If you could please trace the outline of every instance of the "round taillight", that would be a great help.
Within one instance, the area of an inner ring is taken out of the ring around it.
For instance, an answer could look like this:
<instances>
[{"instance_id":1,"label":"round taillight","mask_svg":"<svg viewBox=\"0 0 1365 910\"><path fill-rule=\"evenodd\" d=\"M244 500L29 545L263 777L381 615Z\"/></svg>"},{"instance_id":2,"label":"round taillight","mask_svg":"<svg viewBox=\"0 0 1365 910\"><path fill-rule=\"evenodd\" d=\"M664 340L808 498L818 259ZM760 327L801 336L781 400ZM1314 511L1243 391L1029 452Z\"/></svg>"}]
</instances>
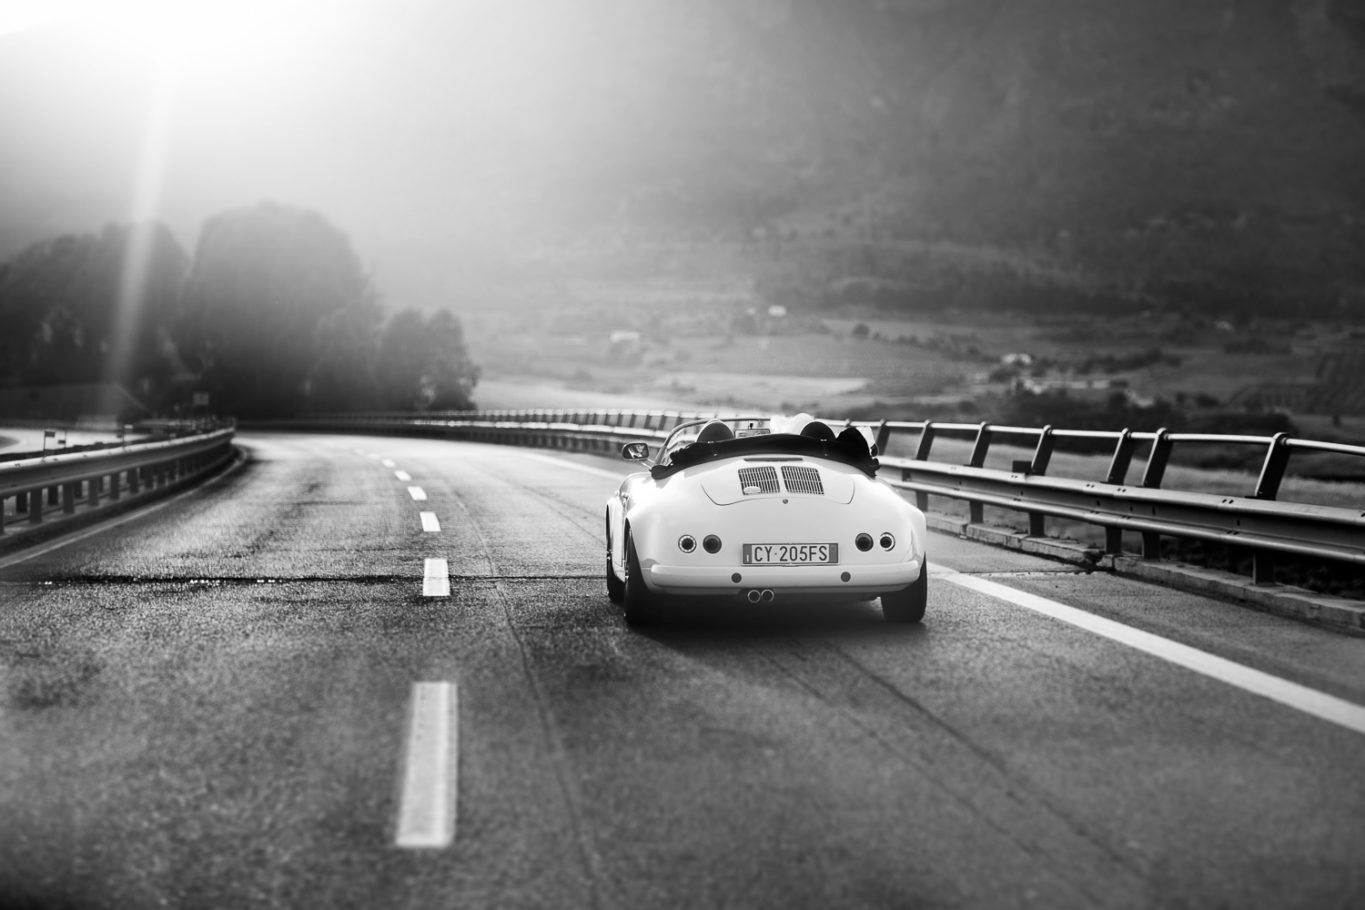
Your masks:
<instances>
[{"instance_id":1,"label":"round taillight","mask_svg":"<svg viewBox=\"0 0 1365 910\"><path fill-rule=\"evenodd\" d=\"M870 534L864 533L859 533L855 539L855 545L858 550L865 552L870 551L873 546L873 539Z\"/></svg>"},{"instance_id":2,"label":"round taillight","mask_svg":"<svg viewBox=\"0 0 1365 910\"><path fill-rule=\"evenodd\" d=\"M879 539L879 544L883 550L890 550L894 548L896 542L894 536L888 532L884 532Z\"/></svg>"},{"instance_id":3,"label":"round taillight","mask_svg":"<svg viewBox=\"0 0 1365 910\"><path fill-rule=\"evenodd\" d=\"M692 553L696 548L697 544L696 540L693 536L685 534L679 538L678 543L679 549L685 553Z\"/></svg>"},{"instance_id":4,"label":"round taillight","mask_svg":"<svg viewBox=\"0 0 1365 910\"><path fill-rule=\"evenodd\" d=\"M722 544L721 539L717 536L712 534L706 536L703 540L702 544L707 553L714 554L720 551Z\"/></svg>"}]
</instances>

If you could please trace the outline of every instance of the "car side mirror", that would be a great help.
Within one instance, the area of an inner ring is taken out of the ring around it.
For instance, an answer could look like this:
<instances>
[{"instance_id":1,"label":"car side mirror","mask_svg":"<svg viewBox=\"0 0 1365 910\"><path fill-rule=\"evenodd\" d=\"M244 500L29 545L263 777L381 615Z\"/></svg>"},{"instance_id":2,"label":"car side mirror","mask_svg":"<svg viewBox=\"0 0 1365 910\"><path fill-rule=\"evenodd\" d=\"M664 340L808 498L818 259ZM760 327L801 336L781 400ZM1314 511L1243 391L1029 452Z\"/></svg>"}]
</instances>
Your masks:
<instances>
[{"instance_id":1,"label":"car side mirror","mask_svg":"<svg viewBox=\"0 0 1365 910\"><path fill-rule=\"evenodd\" d=\"M623 460L638 461L648 459L650 453L650 449L648 443L638 442L624 444L621 451Z\"/></svg>"}]
</instances>

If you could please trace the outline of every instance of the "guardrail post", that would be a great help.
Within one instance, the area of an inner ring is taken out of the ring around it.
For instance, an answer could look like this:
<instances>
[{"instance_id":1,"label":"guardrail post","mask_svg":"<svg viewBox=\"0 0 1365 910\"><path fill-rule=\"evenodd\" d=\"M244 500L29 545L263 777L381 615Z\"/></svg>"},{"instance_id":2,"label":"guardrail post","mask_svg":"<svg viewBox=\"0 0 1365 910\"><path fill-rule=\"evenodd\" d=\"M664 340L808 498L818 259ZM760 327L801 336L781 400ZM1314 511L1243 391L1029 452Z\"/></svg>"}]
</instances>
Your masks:
<instances>
[{"instance_id":1,"label":"guardrail post","mask_svg":"<svg viewBox=\"0 0 1365 910\"><path fill-rule=\"evenodd\" d=\"M980 424L968 465L974 468L980 468L984 466L991 440L991 430L988 422L984 421Z\"/></svg>"},{"instance_id":2,"label":"guardrail post","mask_svg":"<svg viewBox=\"0 0 1365 910\"><path fill-rule=\"evenodd\" d=\"M1142 480L1142 487L1155 489L1161 486L1169 459L1172 445L1166 428L1160 428L1156 432L1152 442L1147 463Z\"/></svg>"},{"instance_id":3,"label":"guardrail post","mask_svg":"<svg viewBox=\"0 0 1365 910\"><path fill-rule=\"evenodd\" d=\"M1106 479L1106 483L1118 485L1125 483L1137 442L1133 438L1129 429L1125 428L1120 432L1110 464Z\"/></svg>"},{"instance_id":4,"label":"guardrail post","mask_svg":"<svg viewBox=\"0 0 1365 910\"><path fill-rule=\"evenodd\" d=\"M1143 559L1155 560L1160 558L1160 536L1157 532L1141 531L1141 555Z\"/></svg>"},{"instance_id":5,"label":"guardrail post","mask_svg":"<svg viewBox=\"0 0 1365 910\"><path fill-rule=\"evenodd\" d=\"M127 481L130 494L134 495L138 493L140 488L140 481L139 470L136 468L130 468L127 472Z\"/></svg>"},{"instance_id":6,"label":"guardrail post","mask_svg":"<svg viewBox=\"0 0 1365 910\"><path fill-rule=\"evenodd\" d=\"M914 491L916 507L923 511L928 511L929 507L929 495L926 491L916 490ZM913 478L913 470L909 468L902 468L901 473L901 479L902 483L910 482Z\"/></svg>"},{"instance_id":7,"label":"guardrail post","mask_svg":"<svg viewBox=\"0 0 1365 910\"><path fill-rule=\"evenodd\" d=\"M875 436L875 443L878 456L885 455L889 445L889 441L891 433L887 420L883 419L878 425Z\"/></svg>"},{"instance_id":8,"label":"guardrail post","mask_svg":"<svg viewBox=\"0 0 1365 910\"><path fill-rule=\"evenodd\" d=\"M37 524L42 522L43 518L43 499L41 489L30 491L27 496L28 500L28 519L31 524Z\"/></svg>"},{"instance_id":9,"label":"guardrail post","mask_svg":"<svg viewBox=\"0 0 1365 910\"><path fill-rule=\"evenodd\" d=\"M1289 437L1289 433L1281 432L1272 436L1256 486L1253 498L1260 500L1275 500L1289 460L1290 450L1286 442Z\"/></svg>"},{"instance_id":10,"label":"guardrail post","mask_svg":"<svg viewBox=\"0 0 1365 910\"><path fill-rule=\"evenodd\" d=\"M109 475L110 491L110 499L114 501L119 500L121 496L119 472L114 472Z\"/></svg>"},{"instance_id":11,"label":"guardrail post","mask_svg":"<svg viewBox=\"0 0 1365 910\"><path fill-rule=\"evenodd\" d=\"M1041 429L1038 440L1029 469L1030 473L1036 475L1045 475L1049 467L1054 448L1053 427L1049 424Z\"/></svg>"},{"instance_id":12,"label":"guardrail post","mask_svg":"<svg viewBox=\"0 0 1365 910\"><path fill-rule=\"evenodd\" d=\"M103 478L98 476L92 478L88 481L87 500L89 506L94 507L98 506Z\"/></svg>"},{"instance_id":13,"label":"guardrail post","mask_svg":"<svg viewBox=\"0 0 1365 910\"><path fill-rule=\"evenodd\" d=\"M1122 528L1107 526L1104 529L1105 539L1104 552L1109 555L1119 555L1122 551Z\"/></svg>"},{"instance_id":14,"label":"guardrail post","mask_svg":"<svg viewBox=\"0 0 1365 910\"><path fill-rule=\"evenodd\" d=\"M79 483L66 483L61 486L62 497L62 509L65 514L74 514L78 492Z\"/></svg>"},{"instance_id":15,"label":"guardrail post","mask_svg":"<svg viewBox=\"0 0 1365 910\"><path fill-rule=\"evenodd\" d=\"M48 505L55 506L60 504L60 487L57 485L53 485L47 488L47 493Z\"/></svg>"},{"instance_id":16,"label":"guardrail post","mask_svg":"<svg viewBox=\"0 0 1365 910\"><path fill-rule=\"evenodd\" d=\"M1256 550L1252 555L1252 579L1254 584L1273 584L1275 580L1275 561L1274 554L1267 551Z\"/></svg>"},{"instance_id":17,"label":"guardrail post","mask_svg":"<svg viewBox=\"0 0 1365 910\"><path fill-rule=\"evenodd\" d=\"M925 421L917 447L915 459L921 461L928 461L935 433L935 429L932 421Z\"/></svg>"},{"instance_id":18,"label":"guardrail post","mask_svg":"<svg viewBox=\"0 0 1365 910\"><path fill-rule=\"evenodd\" d=\"M16 516L20 514L26 514L28 510L28 500L29 494L26 492L22 492L15 495L15 510Z\"/></svg>"},{"instance_id":19,"label":"guardrail post","mask_svg":"<svg viewBox=\"0 0 1365 910\"><path fill-rule=\"evenodd\" d=\"M1050 424L1040 430L1037 444L1032 458L1029 462L1015 461L1012 466L1014 473L1045 475L1049 465L1054 446L1053 429ZM1035 511L1026 512L1028 524L1028 535L1034 537L1045 537L1046 513Z\"/></svg>"}]
</instances>

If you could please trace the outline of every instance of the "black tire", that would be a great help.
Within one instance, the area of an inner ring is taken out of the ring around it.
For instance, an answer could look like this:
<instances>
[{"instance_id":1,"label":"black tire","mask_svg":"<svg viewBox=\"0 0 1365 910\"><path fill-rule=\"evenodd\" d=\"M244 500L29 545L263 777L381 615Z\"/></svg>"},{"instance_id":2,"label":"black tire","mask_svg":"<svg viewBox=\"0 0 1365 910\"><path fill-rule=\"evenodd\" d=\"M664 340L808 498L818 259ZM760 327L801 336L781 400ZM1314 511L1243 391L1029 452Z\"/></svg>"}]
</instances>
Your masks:
<instances>
[{"instance_id":1,"label":"black tire","mask_svg":"<svg viewBox=\"0 0 1365 910\"><path fill-rule=\"evenodd\" d=\"M627 528L625 542L625 563L627 575L624 585L624 598L625 618L628 624L634 626L648 625L658 620L659 609L655 596L650 592L645 583L631 533Z\"/></svg>"},{"instance_id":2,"label":"black tire","mask_svg":"<svg viewBox=\"0 0 1365 910\"><path fill-rule=\"evenodd\" d=\"M608 519L606 566L605 570L607 594L610 601L615 604L622 604L625 599L625 582L618 578L613 568L612 561L610 529L610 523Z\"/></svg>"},{"instance_id":3,"label":"black tire","mask_svg":"<svg viewBox=\"0 0 1365 910\"><path fill-rule=\"evenodd\" d=\"M927 559L923 563L919 578L907 588L901 591L880 595L884 620L893 623L919 623L924 617L927 605L928 582Z\"/></svg>"},{"instance_id":4,"label":"black tire","mask_svg":"<svg viewBox=\"0 0 1365 910\"><path fill-rule=\"evenodd\" d=\"M614 604L622 604L625 599L626 585L616 576L609 553L606 559L606 585L608 598Z\"/></svg>"}]
</instances>

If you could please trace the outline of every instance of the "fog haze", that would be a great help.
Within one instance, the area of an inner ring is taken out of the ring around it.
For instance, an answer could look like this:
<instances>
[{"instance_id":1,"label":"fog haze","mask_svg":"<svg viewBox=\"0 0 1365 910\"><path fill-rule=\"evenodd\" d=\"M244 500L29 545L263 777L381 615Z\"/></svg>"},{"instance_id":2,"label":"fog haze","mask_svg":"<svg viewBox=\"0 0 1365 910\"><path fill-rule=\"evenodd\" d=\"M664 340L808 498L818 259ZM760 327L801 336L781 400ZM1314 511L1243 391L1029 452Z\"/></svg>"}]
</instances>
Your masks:
<instances>
[{"instance_id":1,"label":"fog haze","mask_svg":"<svg viewBox=\"0 0 1365 910\"><path fill-rule=\"evenodd\" d=\"M12 16L0 46L0 257L42 237L137 218L162 218L191 252L203 220L218 211L268 200L320 210L348 233L386 298L402 306L458 305L459 298L505 284L538 251L652 239L733 242L769 235L801 240L953 244L954 268L1000 267L1131 300L1220 307L1270 293L1273 307L1355 308L1365 282L1359 255L1365 214L1365 14L1346 0L1113 4L1052 0L1000 4L983 0L701 0L626 0L191 4L130 0L120 4L58 4L59 15ZM815 277L833 285L850 273L836 263ZM818 260L827 250L802 250L792 260Z\"/></svg>"},{"instance_id":2,"label":"fog haze","mask_svg":"<svg viewBox=\"0 0 1365 910\"><path fill-rule=\"evenodd\" d=\"M135 4L117 20L77 13L0 37L0 167L7 210L2 252L8 256L36 237L138 216L164 219L190 249L202 220L218 210L268 199L315 207L348 231L382 283L430 294L420 274L405 282L410 253L440 249L442 260L497 258L505 235L556 194L556 186L590 184L614 153L593 142L601 127L604 72L627 81L649 75L617 66L632 53L610 39L626 7L613 4L409 3L281 3L278 10L248 4L239 12L210 5L207 31L172 18L170 9ZM157 156L164 160L149 210L139 211L139 176Z\"/></svg>"}]
</instances>

